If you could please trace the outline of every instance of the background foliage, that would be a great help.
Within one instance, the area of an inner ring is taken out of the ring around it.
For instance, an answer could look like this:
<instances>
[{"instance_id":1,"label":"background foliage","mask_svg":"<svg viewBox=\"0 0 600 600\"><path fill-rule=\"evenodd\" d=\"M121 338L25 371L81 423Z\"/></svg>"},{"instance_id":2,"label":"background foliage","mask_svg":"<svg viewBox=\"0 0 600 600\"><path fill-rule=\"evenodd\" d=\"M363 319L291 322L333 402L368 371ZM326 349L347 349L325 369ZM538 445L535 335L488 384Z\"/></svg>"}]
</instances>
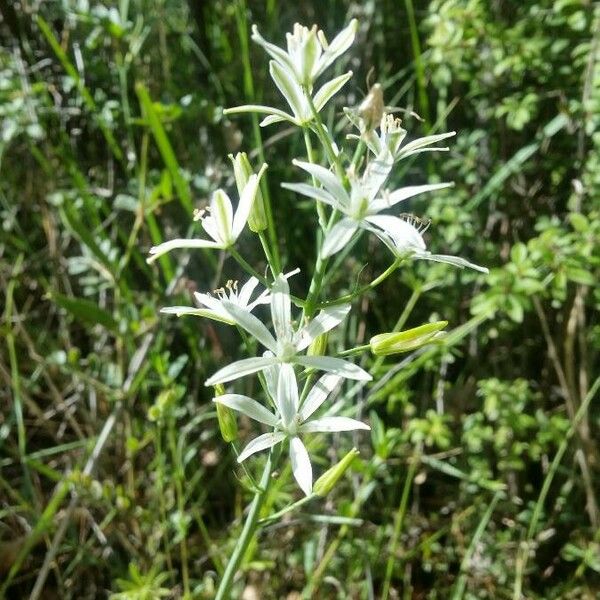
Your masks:
<instances>
[{"instance_id":1,"label":"background foliage","mask_svg":"<svg viewBox=\"0 0 600 600\"><path fill-rule=\"evenodd\" d=\"M381 381L355 394L374 431L355 472L312 512L266 527L246 558L245 581L236 593L245 598L595 598L600 591L599 474L597 390L600 292L600 6L588 0L462 0L278 3L145 1L25 0L1 4L0 95L0 278L3 295L0 355L0 593L9 598L102 598L211 597L213 585L236 538L247 493L236 481L244 476L219 434L204 380L225 357L236 356L236 342L226 329L200 320L176 320L157 315L161 305L190 303L191 291L212 289L242 274L222 258L199 254L164 258L151 267L144 262L149 245L190 231L192 213L216 186L233 187L226 153L257 146L251 119L224 119L222 109L248 100L281 103L268 80L265 56L248 42L249 24L258 23L264 36L280 44L294 22L317 23L331 35L356 15L361 27L349 62L356 76L326 116L332 126L345 106L357 106L368 89L368 70L384 86L387 104L417 112L401 114L410 135L457 129L450 154L426 154L396 173L397 182L453 180L457 185L410 206L431 219L430 240L433 250L460 255L492 269L488 278L441 265L415 263L372 292L348 327L358 342L395 325L415 326L432 318L448 319L453 329L448 343L393 360L363 359ZM289 162L303 153L302 139L282 126L261 131L282 255L287 267L304 266L312 255L315 224L312 206L276 186L277 181L298 179ZM365 282L385 268L387 256L365 239L356 257L369 256L368 264L346 256L329 284L332 293L348 293L348 279ZM284 471L268 504L278 509L297 494ZM347 450L336 443L322 450L323 469ZM248 235L244 255L260 254Z\"/></svg>"}]
</instances>

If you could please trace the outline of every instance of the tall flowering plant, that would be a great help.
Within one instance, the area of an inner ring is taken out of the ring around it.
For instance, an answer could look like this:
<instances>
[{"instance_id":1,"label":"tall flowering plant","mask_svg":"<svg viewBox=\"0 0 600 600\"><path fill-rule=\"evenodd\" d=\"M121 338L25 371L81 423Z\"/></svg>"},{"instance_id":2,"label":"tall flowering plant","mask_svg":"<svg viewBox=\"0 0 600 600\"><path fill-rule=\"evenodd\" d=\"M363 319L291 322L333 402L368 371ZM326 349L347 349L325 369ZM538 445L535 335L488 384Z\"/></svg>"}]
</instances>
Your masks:
<instances>
[{"instance_id":1,"label":"tall flowering plant","mask_svg":"<svg viewBox=\"0 0 600 600\"><path fill-rule=\"evenodd\" d=\"M263 350L258 354L225 365L204 382L215 389L214 401L223 438L233 443L240 464L265 451L267 459L241 533L222 578L216 599L230 598L235 573L258 526L260 511L276 465L288 456L293 476L304 497L280 512L278 516L330 491L358 453L355 449L314 482L309 447L305 442L313 435L369 429L369 425L353 417L354 408L331 398L335 395L343 397L344 380L367 383L373 378L364 368L348 359L369 352L381 356L407 351L438 341L446 322L430 323L409 331L381 333L373 337L370 344L329 355L328 333L340 325L352 310L352 302L393 274L399 266L417 258L486 271L462 258L430 253L424 240L424 221L397 211L409 198L447 188L451 183L413 185L390 190L386 184L397 162L421 152L448 150L438 144L455 133L433 135L407 142L400 120L386 113L382 101L370 101L371 95L356 109L345 108L349 123L358 131L347 137L355 146L349 163L320 117L320 111L351 78L351 71L317 85L319 78L352 47L358 25L355 19L329 43L321 30L295 25L284 49L265 40L254 26L252 39L270 55L269 73L290 111L262 105L246 105L226 110L227 115L254 112L267 115L260 124L264 127L285 121L303 130L308 160L293 160L300 176L308 176L308 181L284 182L282 186L300 196L314 200L319 223L318 242L310 285L304 297L291 296L289 280L298 271L280 272L273 242L278 239L267 195L262 193L267 165L254 172L246 154L231 156L239 200L235 206L225 190L215 190L207 210L197 213L206 236L192 239L175 239L150 249L149 262L176 249L220 250L229 253L251 277L242 285L232 281L213 293L195 293L196 306L172 306L161 309L163 313L209 318L237 328L244 339L253 338ZM344 298L323 298L330 258L363 235L375 235L391 253L391 264L377 279ZM260 239L271 276L264 277L238 252L237 243L247 225ZM237 452L236 412L247 416L263 430ZM263 391L254 398L237 392L237 381L256 376ZM312 144L316 140L323 150L327 164L316 163Z\"/></svg>"}]
</instances>

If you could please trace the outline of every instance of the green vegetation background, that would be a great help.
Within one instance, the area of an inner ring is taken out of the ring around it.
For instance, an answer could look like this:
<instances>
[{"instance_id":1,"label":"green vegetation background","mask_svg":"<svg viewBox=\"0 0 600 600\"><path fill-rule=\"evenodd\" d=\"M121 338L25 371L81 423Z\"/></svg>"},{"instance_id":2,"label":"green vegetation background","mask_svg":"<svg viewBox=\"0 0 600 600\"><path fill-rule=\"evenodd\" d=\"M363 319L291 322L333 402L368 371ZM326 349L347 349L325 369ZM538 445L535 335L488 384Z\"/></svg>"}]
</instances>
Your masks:
<instances>
[{"instance_id":1,"label":"green vegetation background","mask_svg":"<svg viewBox=\"0 0 600 600\"><path fill-rule=\"evenodd\" d=\"M0 1L0 283L2 288L0 362L0 591L8 598L133 598L181 597L208 598L239 532L241 512L250 497L230 449L221 441L204 378L237 353L236 338L224 327L199 320L178 320L157 314L162 305L191 303L191 291L211 289L242 273L218 256L176 254L150 267L144 262L150 244L192 232L191 214L217 186L233 187L227 153L256 147L251 118L224 119L221 108L252 101L282 105L267 76L267 57L247 39L251 22L259 25L264 36L280 45L295 21L318 24L331 36L354 16L361 24L348 61L355 75L325 117L331 126L341 121L341 106L357 106L368 90L367 71L385 87L386 104L415 110L423 120L402 113L409 136L456 129L450 153L426 154L396 173L394 183L452 180L457 184L409 207L432 220L427 239L435 251L457 254L492 269L487 277L442 265L412 264L377 289L358 308L346 334L360 341L393 327L400 314L407 328L437 318L450 321L451 343L388 361L363 360L380 381L357 396L372 427L372 439L363 438L360 464L325 501L310 505L308 513L265 528L247 556L236 598L541 598L590 599L600 595L599 465L597 408L600 287L600 5L590 0L395 0L297 2L130 0ZM304 154L301 138L283 125L261 130L282 255L288 267L309 268L314 251L314 209L274 183L299 179L290 159ZM366 238L328 283L332 296L379 273L390 258ZM298 496L284 469L266 506L278 510ZM320 448L319 473L348 449L337 442ZM249 233L243 240L244 255L261 265L257 245Z\"/></svg>"}]
</instances>

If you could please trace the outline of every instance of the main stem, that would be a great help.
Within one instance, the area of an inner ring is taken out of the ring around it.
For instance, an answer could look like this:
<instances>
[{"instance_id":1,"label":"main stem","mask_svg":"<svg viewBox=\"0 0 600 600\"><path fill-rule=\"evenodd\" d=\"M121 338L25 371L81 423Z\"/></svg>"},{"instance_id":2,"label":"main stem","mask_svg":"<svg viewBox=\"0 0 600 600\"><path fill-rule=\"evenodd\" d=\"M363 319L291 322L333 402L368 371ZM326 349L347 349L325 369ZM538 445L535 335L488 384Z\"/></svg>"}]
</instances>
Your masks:
<instances>
[{"instance_id":1,"label":"main stem","mask_svg":"<svg viewBox=\"0 0 600 600\"><path fill-rule=\"evenodd\" d=\"M270 483L273 464L273 457L271 452L268 458L263 471L259 485L259 488L255 495L249 508L248 514L242 531L227 565L214 600L230 600L231 596L230 590L233 583L234 577L248 547L255 533L259 515Z\"/></svg>"}]
</instances>

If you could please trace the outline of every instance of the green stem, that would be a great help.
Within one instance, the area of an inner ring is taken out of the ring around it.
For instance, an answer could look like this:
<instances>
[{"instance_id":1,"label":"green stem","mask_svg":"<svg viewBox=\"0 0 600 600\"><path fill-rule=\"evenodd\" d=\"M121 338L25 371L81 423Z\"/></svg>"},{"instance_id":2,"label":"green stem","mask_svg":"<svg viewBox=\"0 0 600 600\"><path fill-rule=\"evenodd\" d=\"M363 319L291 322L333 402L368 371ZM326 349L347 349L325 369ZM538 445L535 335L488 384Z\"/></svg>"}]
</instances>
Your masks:
<instances>
[{"instance_id":1,"label":"green stem","mask_svg":"<svg viewBox=\"0 0 600 600\"><path fill-rule=\"evenodd\" d=\"M409 495L418 463L421 450L419 447L414 452L410 462L404 485L400 502L396 515L393 533L390 543L389 554L386 566L386 570L383 590L381 596L382 600L387 600L389 592L395 559L395 555L407 508Z\"/></svg>"},{"instance_id":2,"label":"green stem","mask_svg":"<svg viewBox=\"0 0 600 600\"><path fill-rule=\"evenodd\" d=\"M308 160L311 164L315 164L312 143L310 139L310 133L309 128L305 126L303 130L305 145L307 153ZM321 201L317 200L316 203L318 217L320 226L322 230L326 230L327 222L324 205ZM314 176L312 176L313 187L319 187L317 182Z\"/></svg>"},{"instance_id":3,"label":"green stem","mask_svg":"<svg viewBox=\"0 0 600 600\"><path fill-rule=\"evenodd\" d=\"M392 274L397 270L402 261L401 259L396 259L388 268L375 279L353 292L340 297L334 300L324 302L318 305L318 308L323 308L346 303L352 301L366 292L376 287L382 283Z\"/></svg>"},{"instance_id":4,"label":"green stem","mask_svg":"<svg viewBox=\"0 0 600 600\"><path fill-rule=\"evenodd\" d=\"M370 344L363 345L357 346L356 347L340 352L335 355L338 357L346 357L361 354L370 349Z\"/></svg>"},{"instance_id":5,"label":"green stem","mask_svg":"<svg viewBox=\"0 0 600 600\"><path fill-rule=\"evenodd\" d=\"M235 248L231 247L229 251L231 255L238 263L248 274L257 278L262 285L266 287L270 287L265 277L264 277L249 264L239 253Z\"/></svg>"},{"instance_id":6,"label":"green stem","mask_svg":"<svg viewBox=\"0 0 600 600\"><path fill-rule=\"evenodd\" d=\"M232 597L230 592L235 574L250 543L254 536L258 521L258 518L270 483L273 464L272 454L270 454L265 465L258 489L253 499L241 533L237 541L236 545L227 565L214 600L228 600Z\"/></svg>"}]
</instances>

